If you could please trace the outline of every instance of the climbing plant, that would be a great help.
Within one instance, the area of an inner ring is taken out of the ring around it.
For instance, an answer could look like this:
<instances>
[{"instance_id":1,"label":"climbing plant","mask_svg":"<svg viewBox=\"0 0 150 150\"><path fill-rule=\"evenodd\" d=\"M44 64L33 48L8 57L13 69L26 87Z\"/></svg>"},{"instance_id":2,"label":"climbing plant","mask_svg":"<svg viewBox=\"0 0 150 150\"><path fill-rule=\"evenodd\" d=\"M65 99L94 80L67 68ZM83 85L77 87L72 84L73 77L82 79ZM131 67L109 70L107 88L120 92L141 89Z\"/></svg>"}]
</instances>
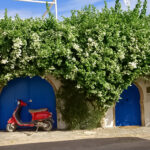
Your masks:
<instances>
[{"instance_id":1,"label":"climbing plant","mask_svg":"<svg viewBox=\"0 0 150 150\"><path fill-rule=\"evenodd\" d=\"M146 14L147 0L145 0L143 6L140 0L138 2L134 9L125 11L122 10L119 0L116 0L116 4L115 7L107 8L107 4L105 1L105 7L101 12L93 6L89 6L77 11L72 11L71 17L65 18L61 21L56 21L54 17L49 13L49 17L45 19L37 18L21 19L16 15L15 19L8 17L6 11L4 18L0 20L0 84L5 85L8 81L18 77L29 76L31 77L37 75L44 76L49 73L64 81L70 81L70 84L82 95L81 106L79 102L79 108L86 102L95 102L94 110L98 109L101 113L105 111L117 101L121 93L138 78L142 76L149 75L150 71L150 16ZM73 126L72 122L81 122L81 119L77 115L71 118L65 117L67 110L78 110L76 103L68 108L69 102L69 98L65 103L66 108L62 109L62 113L67 123ZM80 113L80 116L85 115L83 120L87 117L85 113ZM89 112L89 107L82 108L88 112ZM64 94L64 89L60 93Z\"/></svg>"}]
</instances>

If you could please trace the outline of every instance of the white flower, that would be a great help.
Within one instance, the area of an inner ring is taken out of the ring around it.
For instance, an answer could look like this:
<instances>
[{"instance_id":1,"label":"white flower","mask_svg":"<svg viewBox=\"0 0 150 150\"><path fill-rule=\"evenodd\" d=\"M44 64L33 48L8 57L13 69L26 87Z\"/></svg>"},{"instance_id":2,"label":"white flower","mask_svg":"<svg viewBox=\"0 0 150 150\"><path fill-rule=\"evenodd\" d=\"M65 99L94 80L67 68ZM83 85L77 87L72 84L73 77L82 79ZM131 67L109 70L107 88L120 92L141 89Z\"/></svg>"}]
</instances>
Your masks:
<instances>
[{"instance_id":1,"label":"white flower","mask_svg":"<svg viewBox=\"0 0 150 150\"><path fill-rule=\"evenodd\" d=\"M66 79L69 79L71 77L68 75L66 75Z\"/></svg>"},{"instance_id":2,"label":"white flower","mask_svg":"<svg viewBox=\"0 0 150 150\"><path fill-rule=\"evenodd\" d=\"M8 62L8 60L6 59L4 59L2 60L1 61L2 64L7 64Z\"/></svg>"},{"instance_id":3,"label":"white flower","mask_svg":"<svg viewBox=\"0 0 150 150\"><path fill-rule=\"evenodd\" d=\"M40 48L40 43L36 41L37 42L33 42L32 44L33 48Z\"/></svg>"},{"instance_id":4,"label":"white flower","mask_svg":"<svg viewBox=\"0 0 150 150\"><path fill-rule=\"evenodd\" d=\"M102 33L105 37L106 33L104 30Z\"/></svg>"},{"instance_id":5,"label":"white flower","mask_svg":"<svg viewBox=\"0 0 150 150\"><path fill-rule=\"evenodd\" d=\"M75 56L74 58L73 56L72 61L75 62L76 60Z\"/></svg>"},{"instance_id":6,"label":"white flower","mask_svg":"<svg viewBox=\"0 0 150 150\"><path fill-rule=\"evenodd\" d=\"M98 97L102 97L103 96L101 91L98 92Z\"/></svg>"},{"instance_id":7,"label":"white flower","mask_svg":"<svg viewBox=\"0 0 150 150\"><path fill-rule=\"evenodd\" d=\"M15 59L20 57L22 52L20 48L16 49L11 53L11 54L14 60L15 60Z\"/></svg>"},{"instance_id":8,"label":"white flower","mask_svg":"<svg viewBox=\"0 0 150 150\"><path fill-rule=\"evenodd\" d=\"M69 56L66 57L69 59L71 59L71 57Z\"/></svg>"},{"instance_id":9,"label":"white flower","mask_svg":"<svg viewBox=\"0 0 150 150\"><path fill-rule=\"evenodd\" d=\"M119 66L116 66L116 72L120 72L120 70Z\"/></svg>"},{"instance_id":10,"label":"white flower","mask_svg":"<svg viewBox=\"0 0 150 150\"><path fill-rule=\"evenodd\" d=\"M74 49L80 52L84 51L80 48L80 46L75 43L74 42L73 47Z\"/></svg>"},{"instance_id":11,"label":"white flower","mask_svg":"<svg viewBox=\"0 0 150 150\"><path fill-rule=\"evenodd\" d=\"M88 42L90 42L86 45L91 46L97 47L98 45L99 44L92 39L93 38L88 38Z\"/></svg>"},{"instance_id":12,"label":"white flower","mask_svg":"<svg viewBox=\"0 0 150 150\"><path fill-rule=\"evenodd\" d=\"M78 84L76 87L77 87L78 89L82 87Z\"/></svg>"},{"instance_id":13,"label":"white flower","mask_svg":"<svg viewBox=\"0 0 150 150\"><path fill-rule=\"evenodd\" d=\"M129 75L131 74L127 71L123 71L124 74Z\"/></svg>"},{"instance_id":14,"label":"white flower","mask_svg":"<svg viewBox=\"0 0 150 150\"><path fill-rule=\"evenodd\" d=\"M20 49L23 44L21 39L19 37L15 39L13 39L13 44L14 42L13 47L15 49Z\"/></svg>"},{"instance_id":15,"label":"white flower","mask_svg":"<svg viewBox=\"0 0 150 150\"><path fill-rule=\"evenodd\" d=\"M79 45L75 44L73 46L76 50L80 49Z\"/></svg>"},{"instance_id":16,"label":"white flower","mask_svg":"<svg viewBox=\"0 0 150 150\"><path fill-rule=\"evenodd\" d=\"M31 37L33 41L31 44L31 48L35 49L36 50L40 48L40 38L38 34L37 33L33 33L31 36Z\"/></svg>"},{"instance_id":17,"label":"white flower","mask_svg":"<svg viewBox=\"0 0 150 150\"><path fill-rule=\"evenodd\" d=\"M94 40L91 45L97 47L98 46L98 42L97 44Z\"/></svg>"},{"instance_id":18,"label":"white flower","mask_svg":"<svg viewBox=\"0 0 150 150\"><path fill-rule=\"evenodd\" d=\"M94 61L92 65L94 68L96 65L96 61Z\"/></svg>"},{"instance_id":19,"label":"white flower","mask_svg":"<svg viewBox=\"0 0 150 150\"><path fill-rule=\"evenodd\" d=\"M13 68L15 67L13 63L10 67L11 69L15 69Z\"/></svg>"},{"instance_id":20,"label":"white flower","mask_svg":"<svg viewBox=\"0 0 150 150\"><path fill-rule=\"evenodd\" d=\"M123 60L125 57L125 53L121 51L120 50L119 56L120 60Z\"/></svg>"},{"instance_id":21,"label":"white flower","mask_svg":"<svg viewBox=\"0 0 150 150\"><path fill-rule=\"evenodd\" d=\"M11 74L7 73L5 76L5 79L10 80L11 78Z\"/></svg>"},{"instance_id":22,"label":"white flower","mask_svg":"<svg viewBox=\"0 0 150 150\"><path fill-rule=\"evenodd\" d=\"M137 63L135 62L129 62L128 67L129 65L130 69L134 69L137 68Z\"/></svg>"},{"instance_id":23,"label":"white flower","mask_svg":"<svg viewBox=\"0 0 150 150\"><path fill-rule=\"evenodd\" d=\"M4 31L4 32L1 34L5 36L6 35L8 34Z\"/></svg>"},{"instance_id":24,"label":"white flower","mask_svg":"<svg viewBox=\"0 0 150 150\"><path fill-rule=\"evenodd\" d=\"M16 56L18 59L21 55L21 49L18 49L18 51L16 51Z\"/></svg>"},{"instance_id":25,"label":"white flower","mask_svg":"<svg viewBox=\"0 0 150 150\"><path fill-rule=\"evenodd\" d=\"M93 39L92 38L88 38L88 42L93 42Z\"/></svg>"},{"instance_id":26,"label":"white flower","mask_svg":"<svg viewBox=\"0 0 150 150\"><path fill-rule=\"evenodd\" d=\"M75 66L73 70L75 72L79 71L77 70L79 69Z\"/></svg>"},{"instance_id":27,"label":"white flower","mask_svg":"<svg viewBox=\"0 0 150 150\"><path fill-rule=\"evenodd\" d=\"M132 42L135 42L137 40L133 37L131 37Z\"/></svg>"},{"instance_id":28,"label":"white flower","mask_svg":"<svg viewBox=\"0 0 150 150\"><path fill-rule=\"evenodd\" d=\"M34 41L40 41L39 35L37 33L33 33L31 36Z\"/></svg>"},{"instance_id":29,"label":"white flower","mask_svg":"<svg viewBox=\"0 0 150 150\"><path fill-rule=\"evenodd\" d=\"M85 54L86 57L89 57L89 53L87 51Z\"/></svg>"}]
</instances>

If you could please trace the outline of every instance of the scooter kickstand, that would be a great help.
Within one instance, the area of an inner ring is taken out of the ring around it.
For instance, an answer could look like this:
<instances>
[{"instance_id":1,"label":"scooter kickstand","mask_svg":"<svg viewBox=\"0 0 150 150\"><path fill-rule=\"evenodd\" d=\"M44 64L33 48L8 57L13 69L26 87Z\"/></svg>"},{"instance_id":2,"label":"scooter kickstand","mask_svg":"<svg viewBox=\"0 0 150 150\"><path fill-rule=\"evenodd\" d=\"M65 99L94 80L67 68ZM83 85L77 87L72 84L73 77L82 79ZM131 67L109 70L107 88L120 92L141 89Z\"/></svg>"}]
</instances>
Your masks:
<instances>
[{"instance_id":1,"label":"scooter kickstand","mask_svg":"<svg viewBox=\"0 0 150 150\"><path fill-rule=\"evenodd\" d=\"M38 126L36 130L36 132L38 132L39 126Z\"/></svg>"}]
</instances>

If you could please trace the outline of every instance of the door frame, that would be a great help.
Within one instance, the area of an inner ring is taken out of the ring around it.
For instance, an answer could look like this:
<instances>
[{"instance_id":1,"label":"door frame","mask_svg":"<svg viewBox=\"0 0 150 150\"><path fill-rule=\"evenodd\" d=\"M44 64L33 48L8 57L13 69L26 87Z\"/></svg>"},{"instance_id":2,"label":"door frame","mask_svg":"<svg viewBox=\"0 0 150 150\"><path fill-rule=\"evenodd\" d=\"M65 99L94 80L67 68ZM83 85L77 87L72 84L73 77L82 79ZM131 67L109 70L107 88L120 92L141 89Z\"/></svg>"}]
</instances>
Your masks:
<instances>
[{"instance_id":1,"label":"door frame","mask_svg":"<svg viewBox=\"0 0 150 150\"><path fill-rule=\"evenodd\" d=\"M141 126L145 126L145 122L144 111L144 96L143 91L140 85L136 82L132 83L138 88L140 96L140 102L141 116ZM113 126L116 127L116 119L115 112L116 102L115 105L113 107ZM127 126L123 126L121 127L125 127Z\"/></svg>"}]
</instances>

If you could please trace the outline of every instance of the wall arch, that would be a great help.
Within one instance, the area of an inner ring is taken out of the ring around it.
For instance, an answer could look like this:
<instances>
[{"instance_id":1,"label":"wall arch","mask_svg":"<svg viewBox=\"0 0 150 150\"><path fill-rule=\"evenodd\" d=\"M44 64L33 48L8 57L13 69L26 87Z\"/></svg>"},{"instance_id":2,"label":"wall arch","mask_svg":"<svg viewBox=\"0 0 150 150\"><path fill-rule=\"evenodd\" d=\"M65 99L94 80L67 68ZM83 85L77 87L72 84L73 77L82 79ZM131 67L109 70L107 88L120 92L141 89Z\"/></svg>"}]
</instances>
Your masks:
<instances>
[{"instance_id":1,"label":"wall arch","mask_svg":"<svg viewBox=\"0 0 150 150\"><path fill-rule=\"evenodd\" d=\"M57 128L60 129L66 129L67 127L66 123L63 121L61 113L58 108L60 102L59 101L57 97L56 95L56 103L57 118ZM45 79L46 80L51 84L55 92L55 96L56 94L57 96L57 93L61 85L61 82L58 80L53 76L49 74L50 75L47 75L44 77Z\"/></svg>"},{"instance_id":2,"label":"wall arch","mask_svg":"<svg viewBox=\"0 0 150 150\"><path fill-rule=\"evenodd\" d=\"M134 82L135 86L138 88L140 95L140 101L141 115L141 120L142 126L145 126L145 122L144 111L144 96L142 88L139 83L138 85L138 83L139 82Z\"/></svg>"}]
</instances>

